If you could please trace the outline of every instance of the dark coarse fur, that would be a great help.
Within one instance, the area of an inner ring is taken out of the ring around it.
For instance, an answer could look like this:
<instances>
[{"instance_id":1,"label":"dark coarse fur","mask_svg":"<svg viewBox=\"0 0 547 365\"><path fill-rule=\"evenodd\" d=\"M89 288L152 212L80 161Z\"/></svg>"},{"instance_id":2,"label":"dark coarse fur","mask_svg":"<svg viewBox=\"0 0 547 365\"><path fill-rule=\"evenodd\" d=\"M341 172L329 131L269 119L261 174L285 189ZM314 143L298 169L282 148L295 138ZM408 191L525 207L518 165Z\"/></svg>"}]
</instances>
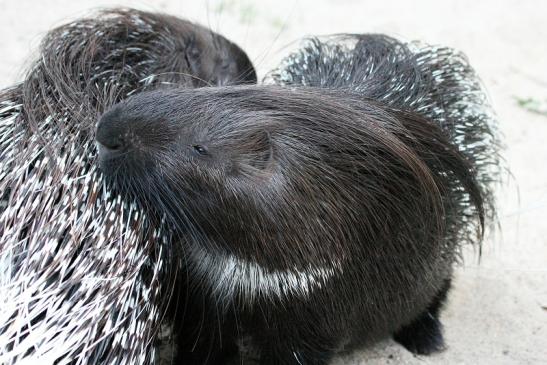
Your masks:
<instances>
[{"instance_id":1,"label":"dark coarse fur","mask_svg":"<svg viewBox=\"0 0 547 365\"><path fill-rule=\"evenodd\" d=\"M103 12L100 17L82 19L49 32L43 42L39 67L34 69L22 86L27 117L31 120L39 120L66 110L78 117L86 116L90 126L94 126L94 115L126 96L141 91L169 85L191 87L248 83L256 83L256 73L248 57L239 47L222 36L199 25L172 16L131 10L112 10Z\"/></svg>"},{"instance_id":2,"label":"dark coarse fur","mask_svg":"<svg viewBox=\"0 0 547 365\"><path fill-rule=\"evenodd\" d=\"M443 348L439 313L449 288L452 268L464 243L481 243L486 222L493 217L490 182L496 178L497 142L491 126L492 116L477 78L462 56L449 49L402 43L380 35L344 36L321 41L316 39L290 57L270 77L277 85L159 91L137 95L119 104L103 115L97 129L101 166L114 185L136 198L153 216L164 217L186 253L188 280L203 300L218 328L202 328L201 337L247 339L260 354L260 364L324 364L335 354L392 335L412 352L427 353Z\"/></svg>"},{"instance_id":3,"label":"dark coarse fur","mask_svg":"<svg viewBox=\"0 0 547 365\"><path fill-rule=\"evenodd\" d=\"M126 202L105 187L95 162L94 127L101 112L130 95L146 90L256 82L256 74L249 59L242 50L229 40L199 25L170 16L127 9L112 9L64 25L49 32L41 43L39 56L22 83L0 93L0 292L2 296L0 316L0 363L37 362L128 364L157 363L161 319L173 284L172 256L169 252L169 233L158 228L130 202Z\"/></svg>"}]
</instances>

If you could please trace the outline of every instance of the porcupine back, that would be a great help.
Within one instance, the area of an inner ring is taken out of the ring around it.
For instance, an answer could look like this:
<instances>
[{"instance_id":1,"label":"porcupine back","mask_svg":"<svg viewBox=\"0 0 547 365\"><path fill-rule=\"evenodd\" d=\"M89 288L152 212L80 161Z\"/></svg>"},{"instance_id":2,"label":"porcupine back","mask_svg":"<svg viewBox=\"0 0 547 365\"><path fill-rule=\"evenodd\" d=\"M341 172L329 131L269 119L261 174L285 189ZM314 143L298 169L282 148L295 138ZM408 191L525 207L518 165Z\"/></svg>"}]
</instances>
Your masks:
<instances>
[{"instance_id":1,"label":"porcupine back","mask_svg":"<svg viewBox=\"0 0 547 365\"><path fill-rule=\"evenodd\" d=\"M459 181L451 181L449 200L444 202L445 209L446 245L450 255L460 252L459 248L465 243L481 243L485 226L495 221L493 185L499 180L501 171L499 153L500 145L495 117L479 78L462 53L447 47L426 45L419 42L404 43L388 36L376 34L353 35L343 34L305 40L304 46L284 59L279 67L267 76L267 81L283 85L321 87L349 91L398 109L416 113L438 124L468 161L483 203L477 206L461 188Z\"/></svg>"},{"instance_id":2,"label":"porcupine back","mask_svg":"<svg viewBox=\"0 0 547 365\"><path fill-rule=\"evenodd\" d=\"M141 364L157 362L158 353L155 348L173 266L168 251L169 233L153 228L153 224L136 209L135 205L106 190L95 163L94 128L98 115L111 105L134 93L158 87L201 86L210 82L193 76L183 52L187 36L211 36L210 49L228 44L230 49L236 46L202 27L173 17L127 9L113 9L60 27L49 32L41 44L39 56L22 83L0 93L0 364L18 363L25 360L43 363L74 363Z\"/></svg>"}]
</instances>

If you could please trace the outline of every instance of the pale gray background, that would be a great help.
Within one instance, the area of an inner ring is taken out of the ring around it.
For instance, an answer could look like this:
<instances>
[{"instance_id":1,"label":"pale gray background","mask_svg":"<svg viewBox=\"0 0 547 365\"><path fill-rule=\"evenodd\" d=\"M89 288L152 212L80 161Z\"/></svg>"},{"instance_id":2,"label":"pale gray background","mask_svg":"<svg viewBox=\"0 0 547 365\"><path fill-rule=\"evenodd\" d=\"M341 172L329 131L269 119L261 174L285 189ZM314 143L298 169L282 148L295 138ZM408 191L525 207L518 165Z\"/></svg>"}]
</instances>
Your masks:
<instances>
[{"instance_id":1,"label":"pale gray background","mask_svg":"<svg viewBox=\"0 0 547 365\"><path fill-rule=\"evenodd\" d=\"M547 102L547 1L442 1L438 0L416 1L355 0L321 1L314 0L234 1L77 1L1 1L0 6L0 87L5 87L20 79L29 57L34 54L40 39L48 29L85 14L96 7L120 5L167 12L206 24L241 45L254 61L260 76L273 67L303 35L342 32L380 32L398 36L409 40L416 39L453 46L465 52L482 77L498 114L507 145L505 156L515 178L500 193L500 224L503 231L486 242L480 266L472 251L467 256L466 265L458 271L448 307L443 316L448 347L445 352L429 357L415 357L391 341L385 341L374 348L337 361L337 364L400 364L547 364L547 117L545 109ZM543 109L543 114L530 111L516 101L530 98Z\"/></svg>"}]
</instances>

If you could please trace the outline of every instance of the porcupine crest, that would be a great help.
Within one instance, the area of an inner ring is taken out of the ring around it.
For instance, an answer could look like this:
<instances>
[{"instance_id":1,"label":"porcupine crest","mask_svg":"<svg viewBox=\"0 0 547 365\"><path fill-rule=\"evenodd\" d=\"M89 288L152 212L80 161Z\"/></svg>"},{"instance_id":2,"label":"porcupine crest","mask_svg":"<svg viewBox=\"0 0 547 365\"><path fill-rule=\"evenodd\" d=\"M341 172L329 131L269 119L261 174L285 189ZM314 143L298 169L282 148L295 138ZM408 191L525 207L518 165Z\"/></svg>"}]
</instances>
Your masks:
<instances>
[{"instance_id":1,"label":"porcupine crest","mask_svg":"<svg viewBox=\"0 0 547 365\"><path fill-rule=\"evenodd\" d=\"M101 175L96 168L93 130L99 114L106 108L133 93L152 88L173 85L195 86L209 83L190 74L196 72L181 50L194 24L171 17L132 10L119 9L100 12L97 16L79 20L51 31L41 44L39 61L35 63L23 83L0 93L0 301L0 363L7 364L37 360L46 363L73 363L144 364L158 361L155 346L164 303L173 264L168 251L169 233L153 228L153 224L137 210L135 205L106 190ZM195 25L197 31L214 38L215 34ZM224 42L235 48L228 40L212 39L218 48ZM244 76L254 75L254 69Z\"/></svg>"},{"instance_id":2,"label":"porcupine crest","mask_svg":"<svg viewBox=\"0 0 547 365\"><path fill-rule=\"evenodd\" d=\"M468 195L460 189L460 183L455 179L450 187L452 201L443 203L452 205L445 218L446 236L445 244L448 256L460 252L459 248L466 243L481 243L485 226L495 222L493 183L499 182L502 169L499 152L500 144L494 113L491 108L486 94L478 77L462 53L447 47L431 46L418 42L405 43L384 35L374 34L353 35L348 33L320 38L308 38L299 50L286 57L278 68L267 75L266 81L282 85L309 86L326 88L341 89L358 94L365 98L379 101L395 108L417 113L439 124L453 143L466 156L481 193L483 205L482 211L477 212Z\"/></svg>"}]
</instances>

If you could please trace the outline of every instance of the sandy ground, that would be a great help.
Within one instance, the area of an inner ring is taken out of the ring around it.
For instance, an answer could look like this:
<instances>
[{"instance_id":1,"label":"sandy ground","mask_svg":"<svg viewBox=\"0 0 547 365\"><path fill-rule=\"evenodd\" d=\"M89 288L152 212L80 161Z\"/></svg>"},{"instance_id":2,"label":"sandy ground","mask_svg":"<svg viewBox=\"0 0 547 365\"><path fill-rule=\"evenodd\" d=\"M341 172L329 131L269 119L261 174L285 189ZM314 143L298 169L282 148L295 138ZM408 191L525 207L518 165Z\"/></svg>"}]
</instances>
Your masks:
<instances>
[{"instance_id":1,"label":"sandy ground","mask_svg":"<svg viewBox=\"0 0 547 365\"><path fill-rule=\"evenodd\" d=\"M472 251L468 254L465 266L459 269L447 308L443 315L446 330L447 350L429 357L415 357L393 342L385 341L372 348L335 361L336 365L349 364L547 364L547 116L531 112L517 103L518 98L547 101L547 22L547 1L445 1L431 0L415 2L405 1L310 0L240 1L101 1L11 1L0 1L0 87L5 87L20 79L28 58L36 50L40 39L49 28L81 15L96 7L120 5L167 12L204 23L240 44L251 56L262 76L287 53L287 46L305 35L345 32L381 32L409 39L416 39L453 46L464 51L483 78L499 117L507 147L504 155L514 175L500 192L500 232L486 242L480 264Z\"/></svg>"}]
</instances>

